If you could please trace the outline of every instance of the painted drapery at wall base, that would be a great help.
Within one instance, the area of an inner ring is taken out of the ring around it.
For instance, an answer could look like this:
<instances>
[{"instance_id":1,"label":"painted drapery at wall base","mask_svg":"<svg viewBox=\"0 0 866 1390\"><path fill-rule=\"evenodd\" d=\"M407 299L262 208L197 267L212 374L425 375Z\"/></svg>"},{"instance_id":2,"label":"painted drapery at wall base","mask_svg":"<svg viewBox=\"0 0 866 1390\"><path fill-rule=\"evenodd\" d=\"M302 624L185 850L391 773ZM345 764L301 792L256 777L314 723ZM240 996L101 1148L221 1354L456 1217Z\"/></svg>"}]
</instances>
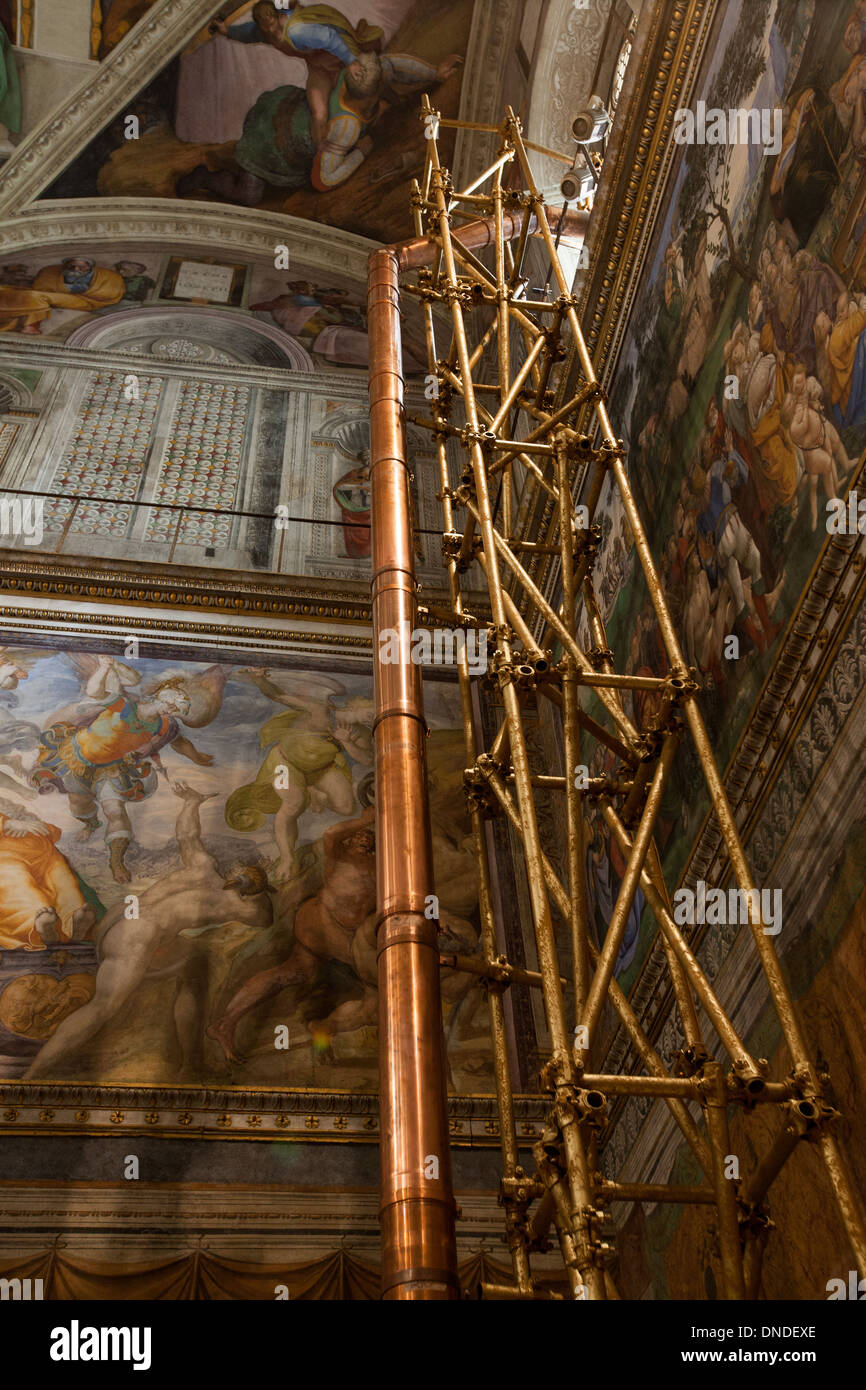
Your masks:
<instances>
[{"instance_id":1,"label":"painted drapery at wall base","mask_svg":"<svg viewBox=\"0 0 866 1390\"><path fill-rule=\"evenodd\" d=\"M848 0L736 1L718 7L691 105L776 111L779 150L746 143L677 145L665 197L611 387L611 413L629 448L630 477L644 516L652 519L652 545L687 660L701 673L705 716L723 765L731 755L827 534L828 501L843 496L866 441L866 186L861 159L863 92L866 88L866 16ZM665 667L660 639L644 587L633 580L634 558L625 517L615 503L606 520L599 580L611 637L630 674L657 675ZM670 870L681 871L708 807L687 757L675 764L659 826L660 849ZM645 720L653 694L625 693L626 709ZM632 984L646 952L642 939L620 981Z\"/></svg>"},{"instance_id":2,"label":"painted drapery at wall base","mask_svg":"<svg viewBox=\"0 0 866 1390\"><path fill-rule=\"evenodd\" d=\"M423 160L424 134L417 113L417 93L431 89L443 115L456 117L473 0L448 0L432 8L422 0L343 0L342 5L283 6L246 4L223 9L228 21L205 28L92 144L47 192L50 197L110 196L187 197L283 211L387 241L407 220L407 201L410 174ZM138 137L130 139L127 116L138 118Z\"/></svg>"},{"instance_id":3,"label":"painted drapery at wall base","mask_svg":"<svg viewBox=\"0 0 866 1390\"><path fill-rule=\"evenodd\" d=\"M0 1077L104 1083L196 1083L374 1090L377 1030L371 679L355 670L257 666L123 655L11 644L0 649ZM428 763L442 950L472 954L477 941L477 885L461 793L463 756L455 691L448 681L427 681ZM486 1090L490 1080L488 1026L475 976L443 972L450 1083L458 1092Z\"/></svg>"}]
</instances>

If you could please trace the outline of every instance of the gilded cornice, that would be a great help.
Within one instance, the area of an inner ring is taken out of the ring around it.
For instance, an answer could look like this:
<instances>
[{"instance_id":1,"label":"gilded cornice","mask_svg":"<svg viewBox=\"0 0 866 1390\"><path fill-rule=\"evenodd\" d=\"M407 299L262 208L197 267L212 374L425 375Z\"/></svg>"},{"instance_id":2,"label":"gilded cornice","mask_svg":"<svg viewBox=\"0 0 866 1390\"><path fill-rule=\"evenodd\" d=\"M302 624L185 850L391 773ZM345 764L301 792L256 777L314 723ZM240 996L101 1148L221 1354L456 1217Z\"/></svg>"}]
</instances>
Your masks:
<instances>
[{"instance_id":1,"label":"gilded cornice","mask_svg":"<svg viewBox=\"0 0 866 1390\"><path fill-rule=\"evenodd\" d=\"M51 598L211 610L216 613L240 616L245 614L310 618L327 621L344 620L368 623L370 619L370 586L362 581L346 588L330 587L325 595L319 580L272 574L241 578L233 571L194 570L179 566L153 566L144 562L110 563L91 557L78 559L52 558L47 560L20 550L0 553L0 595ZM48 614L59 620L60 612L53 608Z\"/></svg>"},{"instance_id":2,"label":"gilded cornice","mask_svg":"<svg viewBox=\"0 0 866 1390\"><path fill-rule=\"evenodd\" d=\"M220 1139L319 1140L332 1142L379 1143L379 1107L376 1093L251 1087L92 1085L88 1084L0 1081L0 1133L68 1135L134 1133L156 1136ZM449 1131L452 1145L463 1147L499 1147L499 1130L495 1098L491 1095L455 1095L448 1098ZM545 1103L540 1096L515 1096L515 1110L519 1140L527 1148L540 1137L543 1128Z\"/></svg>"}]
</instances>

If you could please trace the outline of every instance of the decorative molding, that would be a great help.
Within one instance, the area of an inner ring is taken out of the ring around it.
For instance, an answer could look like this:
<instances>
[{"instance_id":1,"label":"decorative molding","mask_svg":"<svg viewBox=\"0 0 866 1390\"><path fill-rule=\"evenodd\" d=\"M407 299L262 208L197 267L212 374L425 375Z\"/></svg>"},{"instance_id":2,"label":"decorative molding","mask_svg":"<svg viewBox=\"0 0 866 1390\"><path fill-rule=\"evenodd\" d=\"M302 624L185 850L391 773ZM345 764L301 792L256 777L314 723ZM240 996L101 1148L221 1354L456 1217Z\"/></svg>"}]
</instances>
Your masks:
<instances>
[{"instance_id":1,"label":"decorative molding","mask_svg":"<svg viewBox=\"0 0 866 1390\"><path fill-rule=\"evenodd\" d=\"M347 377L337 372L304 372L260 365L233 364L228 367L208 361L206 368L208 379L260 387L264 389L303 391L320 396L364 404L368 398L367 383L360 375ZM142 353L115 347L97 350L86 347L69 347L64 344L8 333L0 336L0 367L5 360L16 365L38 366L47 369L54 367L103 371L117 365L126 370L131 360L142 364ZM201 379L201 367L194 362L159 357L146 359L149 372L160 376ZM409 386L406 397L415 399L413 389ZM111 322L107 315L101 322Z\"/></svg>"},{"instance_id":2,"label":"decorative molding","mask_svg":"<svg viewBox=\"0 0 866 1390\"><path fill-rule=\"evenodd\" d=\"M498 125L503 116L504 82L509 59L515 48L523 7L519 0L475 0L460 97L459 120L472 123ZM452 162L459 186L463 186L490 163L491 147L496 138L488 132L475 130L458 130Z\"/></svg>"},{"instance_id":3,"label":"decorative molding","mask_svg":"<svg viewBox=\"0 0 866 1390\"><path fill-rule=\"evenodd\" d=\"M324 237L321 225L289 215L213 203L147 198L105 198L45 200L12 215L0 199L0 239L5 255L68 242L92 246L134 242L164 244L176 252L180 247L198 245L226 253L263 257L273 263L275 245L288 244L293 257L306 268L342 274L366 282L366 261L377 242L331 226ZM4 186L5 172L12 163L11 158L0 173L0 195Z\"/></svg>"},{"instance_id":4,"label":"decorative molding","mask_svg":"<svg viewBox=\"0 0 866 1390\"><path fill-rule=\"evenodd\" d=\"M310 1140L329 1142L379 1143L378 1096L374 1093L271 1088L142 1086L0 1081L0 1134L136 1134L203 1139ZM457 1095L448 1097L449 1131L453 1147L499 1147L499 1127L495 1098L491 1095ZM529 1148L542 1134L546 1101L540 1096L517 1096L514 1103L519 1143Z\"/></svg>"},{"instance_id":5,"label":"decorative molding","mask_svg":"<svg viewBox=\"0 0 866 1390\"><path fill-rule=\"evenodd\" d=\"M590 270L582 291L580 313L587 344L604 385L612 379L658 214L664 200L673 162L680 150L671 137L674 111L689 104L719 0L669 0L662 6L647 9L647 22L652 25L651 40L645 46L643 60L629 80L634 82L632 101L624 106L625 91L617 114L623 137L614 158L606 157L587 241ZM573 355L566 375L571 380L576 369Z\"/></svg>"},{"instance_id":6,"label":"decorative molding","mask_svg":"<svg viewBox=\"0 0 866 1390\"><path fill-rule=\"evenodd\" d=\"M94 557L44 559L24 550L0 551L0 594L8 599L12 596L72 599L153 606L203 609L232 616L257 615L312 618L317 621L350 621L368 623L372 620L369 587L361 581L356 588L337 588L324 599L319 581L269 573L259 578L240 578L232 571L193 571L181 566L157 566L131 561L122 566ZM60 610L50 610L51 617L60 618Z\"/></svg>"},{"instance_id":7,"label":"decorative molding","mask_svg":"<svg viewBox=\"0 0 866 1390\"><path fill-rule=\"evenodd\" d=\"M210 622L183 622L175 614L161 618L146 616L131 607L120 613L100 610L97 604L65 610L59 608L39 609L23 604L0 606L0 622L5 622L4 637L7 642L14 642L18 632L24 632L28 644L38 637L49 639L71 638L98 640L144 633L156 642L191 641L202 647L215 647L224 653L231 650L271 651L275 654L309 653L317 649L354 651L367 657L373 652L371 635L319 630L312 626L306 630L257 626L252 621L247 625L232 625L216 618Z\"/></svg>"},{"instance_id":8,"label":"decorative molding","mask_svg":"<svg viewBox=\"0 0 866 1390\"><path fill-rule=\"evenodd\" d=\"M161 303L117 311L90 320L70 334L66 341L68 348L84 347L100 353L115 351L147 359L148 370L155 362L186 360L193 369L220 365L218 361L177 358L150 353L147 344L155 338L179 336L209 343L214 347L221 343L227 326L226 309L216 305L206 306ZM241 356L246 345L253 361L256 353L248 346L252 342L260 353L265 341L272 357L284 360L270 363L274 370L314 376L315 364L301 342L287 334L274 323L256 317L248 310L234 311L231 321L232 334L231 351ZM240 363L226 359L225 370L233 372ZM259 362L254 369L258 373Z\"/></svg>"},{"instance_id":9,"label":"decorative molding","mask_svg":"<svg viewBox=\"0 0 866 1390\"><path fill-rule=\"evenodd\" d=\"M202 1247L210 1254L268 1264L282 1251L294 1261L342 1247L377 1258L380 1245L378 1190L353 1186L307 1190L270 1183L267 1188L217 1182L205 1188L186 1183L139 1183L133 1192L131 1183L58 1183L5 1184L0 1212L0 1255L6 1259L45 1249L47 1231L58 1238L57 1247L70 1258L76 1254L118 1262L118 1238L123 1240L123 1263L135 1264L158 1252L167 1259ZM488 1239L500 1245L502 1215L495 1194L459 1191L461 1211L457 1242L464 1251L467 1243Z\"/></svg>"}]
</instances>

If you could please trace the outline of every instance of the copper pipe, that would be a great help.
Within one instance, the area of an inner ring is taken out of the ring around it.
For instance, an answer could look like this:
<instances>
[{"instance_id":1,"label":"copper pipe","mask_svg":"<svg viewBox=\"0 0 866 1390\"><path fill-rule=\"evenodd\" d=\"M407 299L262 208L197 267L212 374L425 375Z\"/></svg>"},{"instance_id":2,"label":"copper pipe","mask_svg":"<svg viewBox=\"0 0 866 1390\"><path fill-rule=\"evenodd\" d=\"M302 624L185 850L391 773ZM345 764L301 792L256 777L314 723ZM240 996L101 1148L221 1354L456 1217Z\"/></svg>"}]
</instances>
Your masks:
<instances>
[{"instance_id":1,"label":"copper pipe","mask_svg":"<svg viewBox=\"0 0 866 1390\"><path fill-rule=\"evenodd\" d=\"M376 838L380 1062L382 1275L385 1300L447 1300L459 1298L448 1130L436 922L424 916L433 881L425 754L425 732L420 667L407 660L392 664L374 663L376 786ZM380 650L379 633L416 625L416 590L404 425L397 255L386 248L373 253L369 263L368 324L370 347L370 412L374 651Z\"/></svg>"}]
</instances>

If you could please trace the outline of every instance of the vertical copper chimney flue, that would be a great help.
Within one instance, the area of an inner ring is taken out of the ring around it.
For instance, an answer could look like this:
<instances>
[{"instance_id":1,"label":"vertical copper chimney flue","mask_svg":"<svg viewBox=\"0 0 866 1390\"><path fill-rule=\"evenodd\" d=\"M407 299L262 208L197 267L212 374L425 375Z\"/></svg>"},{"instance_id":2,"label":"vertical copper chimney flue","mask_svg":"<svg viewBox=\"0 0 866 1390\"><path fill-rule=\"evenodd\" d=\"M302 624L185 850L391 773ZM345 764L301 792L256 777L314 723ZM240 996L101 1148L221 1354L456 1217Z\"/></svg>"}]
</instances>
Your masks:
<instances>
[{"instance_id":1,"label":"vertical copper chimney flue","mask_svg":"<svg viewBox=\"0 0 866 1390\"><path fill-rule=\"evenodd\" d=\"M424 717L420 667L409 662L409 636L416 623L416 591L404 420L397 254L386 247L370 256L368 295L373 580L372 595L376 719L375 723L381 1170L381 1208L383 1298L391 1300L443 1300L459 1298L448 1133L436 922L424 915L433 886L432 853L427 796ZM380 634L388 630L401 634L401 660L391 665L379 662Z\"/></svg>"}]
</instances>

